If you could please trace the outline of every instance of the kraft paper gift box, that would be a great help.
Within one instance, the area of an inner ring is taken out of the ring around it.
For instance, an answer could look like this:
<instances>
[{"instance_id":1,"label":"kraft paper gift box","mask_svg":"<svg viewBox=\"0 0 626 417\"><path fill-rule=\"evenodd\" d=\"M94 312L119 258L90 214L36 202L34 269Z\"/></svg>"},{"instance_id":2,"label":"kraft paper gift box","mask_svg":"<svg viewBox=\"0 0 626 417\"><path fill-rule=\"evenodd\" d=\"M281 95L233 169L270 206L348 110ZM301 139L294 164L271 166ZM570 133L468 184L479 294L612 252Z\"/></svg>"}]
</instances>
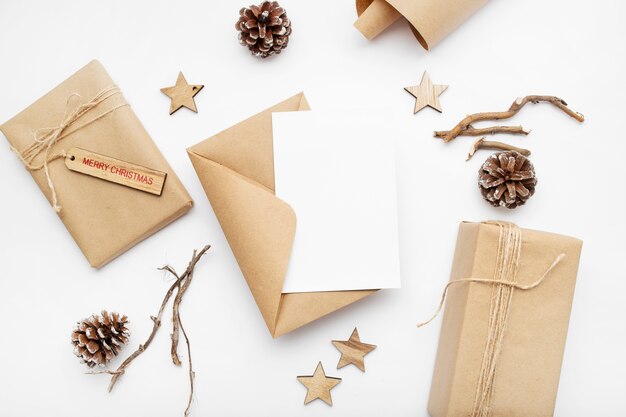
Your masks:
<instances>
[{"instance_id":1,"label":"kraft paper gift box","mask_svg":"<svg viewBox=\"0 0 626 417\"><path fill-rule=\"evenodd\" d=\"M307 111L309 107L304 94L300 93L188 149L188 154L254 298L272 336L277 337L285 334L371 294L377 290L335 291L282 294L282 290L296 229L296 214L288 203L275 196L274 183L272 112Z\"/></svg>"},{"instance_id":2,"label":"kraft paper gift box","mask_svg":"<svg viewBox=\"0 0 626 417\"><path fill-rule=\"evenodd\" d=\"M407 20L413 33L422 46L426 49L430 49L442 40L485 4L489 0L356 0L358 19L355 23L355 27L368 39L372 39L401 17Z\"/></svg>"},{"instance_id":3,"label":"kraft paper gift box","mask_svg":"<svg viewBox=\"0 0 626 417\"><path fill-rule=\"evenodd\" d=\"M449 285L441 331L428 408L431 417L544 417L553 416L581 249L582 241L571 237L531 230L521 229L521 249L518 269L513 280L525 289L491 283L502 264L497 259L502 253L501 236L507 237L508 226L489 222L485 223L461 223L459 230L450 281L472 278L484 279L488 282L466 282ZM508 304L508 318L505 312Z\"/></svg>"},{"instance_id":4,"label":"kraft paper gift box","mask_svg":"<svg viewBox=\"0 0 626 417\"><path fill-rule=\"evenodd\" d=\"M30 170L32 177L51 204L57 203L58 215L92 266L98 268L181 216L192 207L192 199L102 65L97 61L92 61L40 99L0 127L15 152L23 153L33 144L36 135L60 133L57 140L52 143L47 158L45 150L31 160L39 169ZM52 156L67 153L76 147L108 157L156 170L167 175L160 196L69 170L66 157L51 158ZM48 166L50 185L43 164L45 158L50 160ZM85 111L68 122L76 110Z\"/></svg>"}]
</instances>

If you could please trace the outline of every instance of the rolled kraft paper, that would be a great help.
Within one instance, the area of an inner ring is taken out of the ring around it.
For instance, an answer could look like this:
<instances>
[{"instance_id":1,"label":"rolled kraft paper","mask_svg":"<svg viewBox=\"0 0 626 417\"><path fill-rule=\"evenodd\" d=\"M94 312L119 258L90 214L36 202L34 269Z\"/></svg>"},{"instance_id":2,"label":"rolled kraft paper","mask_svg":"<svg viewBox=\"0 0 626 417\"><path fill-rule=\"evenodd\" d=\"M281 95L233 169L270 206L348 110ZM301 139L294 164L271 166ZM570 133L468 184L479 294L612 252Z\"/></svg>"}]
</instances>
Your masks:
<instances>
[{"instance_id":1,"label":"rolled kraft paper","mask_svg":"<svg viewBox=\"0 0 626 417\"><path fill-rule=\"evenodd\" d=\"M370 41L402 16L408 21L415 36L423 47L428 50L438 43L459 26L487 2L489 0L356 0L357 13L359 17L354 25Z\"/></svg>"}]
</instances>

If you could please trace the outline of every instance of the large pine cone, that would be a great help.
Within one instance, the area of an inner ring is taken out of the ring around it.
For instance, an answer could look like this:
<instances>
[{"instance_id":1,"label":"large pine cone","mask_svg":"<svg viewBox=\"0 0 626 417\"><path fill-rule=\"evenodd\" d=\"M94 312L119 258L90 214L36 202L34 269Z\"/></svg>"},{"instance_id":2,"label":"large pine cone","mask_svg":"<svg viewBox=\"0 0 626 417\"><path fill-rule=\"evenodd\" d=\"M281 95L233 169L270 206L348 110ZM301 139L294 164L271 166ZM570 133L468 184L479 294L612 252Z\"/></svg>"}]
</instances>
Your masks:
<instances>
[{"instance_id":1,"label":"large pine cone","mask_svg":"<svg viewBox=\"0 0 626 417\"><path fill-rule=\"evenodd\" d=\"M77 325L73 331L71 339L74 346L74 353L79 357L90 367L94 367L95 365L104 366L113 358L118 355L124 345L128 343L130 333L127 327L128 321L127 316L121 316L114 312L109 314L107 311L102 311L102 316L94 315L77 323Z\"/></svg>"},{"instance_id":2,"label":"large pine cone","mask_svg":"<svg viewBox=\"0 0 626 417\"><path fill-rule=\"evenodd\" d=\"M524 204L534 194L537 181L533 165L528 158L515 151L507 151L494 154L489 157L480 168L478 181L479 187L483 196L491 205L496 207L501 206L511 209Z\"/></svg>"},{"instance_id":3,"label":"large pine cone","mask_svg":"<svg viewBox=\"0 0 626 417\"><path fill-rule=\"evenodd\" d=\"M240 9L240 16L235 26L239 32L239 40L241 44L248 47L253 55L263 58L280 53L288 44L289 36L291 33L291 23L284 9L275 1L265 1L258 6L252 5L247 8Z\"/></svg>"}]
</instances>

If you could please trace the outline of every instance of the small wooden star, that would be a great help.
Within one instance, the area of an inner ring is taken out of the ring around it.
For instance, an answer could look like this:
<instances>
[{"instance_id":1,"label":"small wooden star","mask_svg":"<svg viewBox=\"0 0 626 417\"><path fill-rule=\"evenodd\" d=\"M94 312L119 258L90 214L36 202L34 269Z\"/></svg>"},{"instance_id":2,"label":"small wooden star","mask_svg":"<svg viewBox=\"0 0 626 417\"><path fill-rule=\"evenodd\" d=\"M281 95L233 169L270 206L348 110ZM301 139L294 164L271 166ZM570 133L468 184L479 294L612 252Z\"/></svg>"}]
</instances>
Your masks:
<instances>
[{"instance_id":1,"label":"small wooden star","mask_svg":"<svg viewBox=\"0 0 626 417\"><path fill-rule=\"evenodd\" d=\"M361 343L357 328L355 327L348 341L339 341L333 340L332 344L341 352L341 356L337 366L337 370L349 364L353 364L363 372L365 372L364 357L378 346L370 344Z\"/></svg>"},{"instance_id":2,"label":"small wooden star","mask_svg":"<svg viewBox=\"0 0 626 417\"><path fill-rule=\"evenodd\" d=\"M319 398L332 407L332 399L330 391L334 387L341 382L341 378L331 377L326 376L321 362L319 362L313 375L311 376L298 376L297 378L307 389L307 394L304 401L305 405Z\"/></svg>"},{"instance_id":3,"label":"small wooden star","mask_svg":"<svg viewBox=\"0 0 626 417\"><path fill-rule=\"evenodd\" d=\"M179 73L175 86L162 88L159 90L171 98L170 115L183 107L185 107L197 113L197 110L194 99L195 95L199 93L203 89L204 85L189 85L186 80L182 72Z\"/></svg>"},{"instance_id":4,"label":"small wooden star","mask_svg":"<svg viewBox=\"0 0 626 417\"><path fill-rule=\"evenodd\" d=\"M432 84L431 80L426 70L423 74L420 84L416 86L405 87L405 90L416 98L416 101L414 109L414 115L425 107L428 106L436 110L441 113L442 111L439 97L448 87L448 85L437 85Z\"/></svg>"}]
</instances>

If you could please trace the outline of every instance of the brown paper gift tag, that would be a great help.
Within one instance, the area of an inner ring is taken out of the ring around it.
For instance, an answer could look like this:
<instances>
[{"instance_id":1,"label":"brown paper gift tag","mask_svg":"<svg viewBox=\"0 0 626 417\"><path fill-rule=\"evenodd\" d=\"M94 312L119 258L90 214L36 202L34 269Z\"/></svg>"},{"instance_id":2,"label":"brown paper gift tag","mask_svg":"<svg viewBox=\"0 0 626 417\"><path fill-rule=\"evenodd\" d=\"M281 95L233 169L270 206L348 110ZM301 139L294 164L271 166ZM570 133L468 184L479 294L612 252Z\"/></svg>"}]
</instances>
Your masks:
<instances>
[{"instance_id":1,"label":"brown paper gift tag","mask_svg":"<svg viewBox=\"0 0 626 417\"><path fill-rule=\"evenodd\" d=\"M276 338L371 294L377 290L296 293L282 294L282 290L296 229L296 214L288 204L274 195L273 141L272 134L272 112L310 110L305 97L300 93L188 149L189 156L243 274L272 336Z\"/></svg>"},{"instance_id":2,"label":"brown paper gift tag","mask_svg":"<svg viewBox=\"0 0 626 417\"><path fill-rule=\"evenodd\" d=\"M57 142L52 149L53 153L74 148L79 148L165 173L167 178L160 196L140 191L69 170L62 158L49 163L50 176L55 186L61 210L59 216L91 265L97 269L187 212L192 207L192 200L182 184L138 119L130 106L119 107L98 120L78 129L79 125L112 108L126 103L121 94L116 94L105 101L99 107L81 117L75 126L70 126L66 132L67 136ZM69 96L88 102L100 92L115 85L99 61L93 61L3 125L0 129L14 148L21 151L33 143L34 134L39 129L58 125L65 119ZM30 171L33 178L48 200L53 201L44 170ZM39 162L43 160L41 156L34 161Z\"/></svg>"},{"instance_id":3,"label":"brown paper gift tag","mask_svg":"<svg viewBox=\"0 0 626 417\"><path fill-rule=\"evenodd\" d=\"M529 285L542 275L561 253L566 255L563 259L538 286L530 290L515 290L513 296L496 373L491 414L495 417L545 417L553 415L577 273L582 243L579 239L544 232L522 229L521 262L516 281L522 285ZM469 417L472 413L486 341L492 291L492 284L476 283L463 283L449 288L442 325L428 408L432 417ZM461 223L459 231L450 280L493 277L499 238L499 227L493 224L477 223Z\"/></svg>"},{"instance_id":4,"label":"brown paper gift tag","mask_svg":"<svg viewBox=\"0 0 626 417\"><path fill-rule=\"evenodd\" d=\"M415 36L423 47L428 50L434 46L442 40L485 4L489 0L356 0L357 13L359 17L354 26L368 39L372 39L402 16L408 21Z\"/></svg>"}]
</instances>

